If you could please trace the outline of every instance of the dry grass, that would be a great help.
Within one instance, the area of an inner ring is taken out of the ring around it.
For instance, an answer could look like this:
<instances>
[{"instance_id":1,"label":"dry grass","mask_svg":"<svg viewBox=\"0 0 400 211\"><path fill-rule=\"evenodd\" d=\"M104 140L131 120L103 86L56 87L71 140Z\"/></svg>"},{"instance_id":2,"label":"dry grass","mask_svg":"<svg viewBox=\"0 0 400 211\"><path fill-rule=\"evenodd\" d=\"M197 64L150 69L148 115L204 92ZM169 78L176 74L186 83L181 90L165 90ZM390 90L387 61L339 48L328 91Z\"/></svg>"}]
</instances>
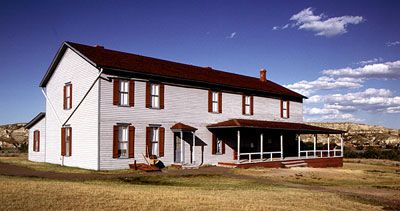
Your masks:
<instances>
[{"instance_id":1,"label":"dry grass","mask_svg":"<svg viewBox=\"0 0 400 211\"><path fill-rule=\"evenodd\" d=\"M41 179L28 177L16 177L0 176L0 210L41 210L66 209L103 210L108 209L161 210L209 210L213 209L228 210L264 210L268 209L279 210L374 210L386 208L399 209L400 205L400 175L395 171L400 169L395 162L371 160L346 160L343 168L303 168L281 169L233 169L222 175L210 175L198 173L189 174L137 175L133 177L115 177L102 180L73 181ZM19 158L8 159L0 158L1 162L13 163L19 165L27 165L38 170L62 172L95 173L87 170L62 167L49 164L36 164L32 167L32 163Z\"/></svg>"},{"instance_id":2,"label":"dry grass","mask_svg":"<svg viewBox=\"0 0 400 211\"><path fill-rule=\"evenodd\" d=\"M175 178L180 182L168 184L156 185L149 183L138 185L123 181L101 181L79 182L56 181L27 178L20 178L0 176L0 192L0 210L42 210L65 209L103 209L168 210L185 210L189 209L202 210L218 209L225 210L263 210L267 209L284 210L312 209L317 210L357 210L361 209L375 210L381 207L363 203L337 195L325 192L310 191L301 189L276 187L272 186L252 183L246 180L204 176L188 178Z\"/></svg>"}]
</instances>

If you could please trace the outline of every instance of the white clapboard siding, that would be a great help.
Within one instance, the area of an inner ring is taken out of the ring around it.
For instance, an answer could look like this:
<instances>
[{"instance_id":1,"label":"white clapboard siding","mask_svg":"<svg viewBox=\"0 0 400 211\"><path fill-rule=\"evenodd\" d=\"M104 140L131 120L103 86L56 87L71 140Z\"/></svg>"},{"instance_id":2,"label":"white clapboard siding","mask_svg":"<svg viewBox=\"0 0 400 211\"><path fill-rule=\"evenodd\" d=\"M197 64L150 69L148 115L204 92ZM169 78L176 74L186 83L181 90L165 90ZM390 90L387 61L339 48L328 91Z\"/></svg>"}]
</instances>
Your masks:
<instances>
[{"instance_id":1,"label":"white clapboard siding","mask_svg":"<svg viewBox=\"0 0 400 211\"><path fill-rule=\"evenodd\" d=\"M98 169L98 119L99 85L96 84L70 120L69 123L72 128L72 156L62 159L61 152L61 126L56 117L51 109L50 105L46 100L46 162L90 169ZM81 100L98 75L98 70L70 49L67 49L59 63L54 73L48 82L46 88L46 92L52 103L58 115L63 123L68 117ZM63 110L63 87L66 82L71 82L73 87L72 98L72 110Z\"/></svg>"},{"instance_id":2,"label":"white clapboard siding","mask_svg":"<svg viewBox=\"0 0 400 211\"><path fill-rule=\"evenodd\" d=\"M139 162L145 162L141 153L145 154L145 128L150 124L159 124L165 128L165 155L161 160L168 165L174 162L174 136L170 128L174 124L180 122L198 128L196 132L196 137L205 143L203 155L201 151L203 147L197 146L195 150L197 164L203 160L203 164L216 164L222 161L232 161L233 157L233 152L231 148L227 146L225 155L211 155L211 149L212 133L205 127L210 124L234 118L240 118L275 121L303 122L302 109L302 103L296 102L290 102L290 119L282 119L280 116L280 100L276 99L254 96L254 116L246 116L242 115L242 98L241 94L222 93L223 110L221 114L213 114L208 112L208 90L195 88L191 88L173 85L165 85L165 109L160 110L145 108L145 82L141 81L135 81L135 107L119 107L113 105L113 83L103 80L101 82L100 107L100 169L111 169L128 168L128 164L133 163L135 159ZM131 159L116 159L112 158L112 141L113 125L119 123L130 123L135 126L136 130L135 141L135 158ZM185 144L185 161L190 162L190 151L189 144Z\"/></svg>"},{"instance_id":3,"label":"white clapboard siding","mask_svg":"<svg viewBox=\"0 0 400 211\"><path fill-rule=\"evenodd\" d=\"M28 158L30 161L43 162L45 161L45 155L46 141L45 137L46 131L46 120L47 119L43 118L29 129L28 138ZM35 132L36 130L40 131L40 135L39 150L38 152L33 150L34 130Z\"/></svg>"}]
</instances>

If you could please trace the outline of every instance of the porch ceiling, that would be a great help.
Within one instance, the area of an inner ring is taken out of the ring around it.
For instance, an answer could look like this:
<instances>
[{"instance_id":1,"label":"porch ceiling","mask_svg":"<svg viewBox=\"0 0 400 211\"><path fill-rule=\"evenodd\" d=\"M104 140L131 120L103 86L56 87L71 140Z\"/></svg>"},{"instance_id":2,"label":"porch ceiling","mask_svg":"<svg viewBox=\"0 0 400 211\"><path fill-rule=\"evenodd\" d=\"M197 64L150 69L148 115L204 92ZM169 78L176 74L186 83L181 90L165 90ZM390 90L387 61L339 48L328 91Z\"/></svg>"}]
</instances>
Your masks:
<instances>
[{"instance_id":1,"label":"porch ceiling","mask_svg":"<svg viewBox=\"0 0 400 211\"><path fill-rule=\"evenodd\" d=\"M337 130L309 125L301 123L284 122L270 121L255 120L245 119L231 119L229 120L220 122L213 124L208 125L207 128L211 129L234 128L253 128L260 129L283 130L288 130L296 132L305 134L309 133L314 134L340 134L345 133L345 131Z\"/></svg>"}]
</instances>

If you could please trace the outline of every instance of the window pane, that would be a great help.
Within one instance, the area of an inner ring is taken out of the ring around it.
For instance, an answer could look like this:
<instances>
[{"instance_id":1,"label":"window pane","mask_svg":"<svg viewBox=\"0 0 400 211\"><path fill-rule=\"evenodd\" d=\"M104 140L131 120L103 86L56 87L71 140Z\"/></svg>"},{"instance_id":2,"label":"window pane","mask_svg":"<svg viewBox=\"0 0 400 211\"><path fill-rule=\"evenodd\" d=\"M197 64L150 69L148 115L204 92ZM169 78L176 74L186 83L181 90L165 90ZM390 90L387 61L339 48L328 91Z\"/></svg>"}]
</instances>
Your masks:
<instances>
[{"instance_id":1,"label":"window pane","mask_svg":"<svg viewBox=\"0 0 400 211\"><path fill-rule=\"evenodd\" d=\"M153 142L152 145L152 155L157 155L158 157L158 143L157 142Z\"/></svg>"},{"instance_id":2,"label":"window pane","mask_svg":"<svg viewBox=\"0 0 400 211\"><path fill-rule=\"evenodd\" d=\"M218 101L218 93L217 92L213 92L212 95L212 101Z\"/></svg>"},{"instance_id":3,"label":"window pane","mask_svg":"<svg viewBox=\"0 0 400 211\"><path fill-rule=\"evenodd\" d=\"M247 105L245 107L245 114L250 114L250 107L251 106Z\"/></svg>"},{"instance_id":4,"label":"window pane","mask_svg":"<svg viewBox=\"0 0 400 211\"><path fill-rule=\"evenodd\" d=\"M246 105L250 105L250 96L246 96L245 99L245 103Z\"/></svg>"},{"instance_id":5,"label":"window pane","mask_svg":"<svg viewBox=\"0 0 400 211\"><path fill-rule=\"evenodd\" d=\"M158 97L159 93L159 85L155 84L152 84L151 89L151 94L153 95L157 95Z\"/></svg>"},{"instance_id":6,"label":"window pane","mask_svg":"<svg viewBox=\"0 0 400 211\"><path fill-rule=\"evenodd\" d=\"M218 103L217 102L213 102L212 105L212 112L218 112Z\"/></svg>"},{"instance_id":7,"label":"window pane","mask_svg":"<svg viewBox=\"0 0 400 211\"><path fill-rule=\"evenodd\" d=\"M128 93L120 93L120 105L128 105Z\"/></svg>"},{"instance_id":8,"label":"window pane","mask_svg":"<svg viewBox=\"0 0 400 211\"><path fill-rule=\"evenodd\" d=\"M217 140L216 152L218 153L222 153L222 141L218 139Z\"/></svg>"},{"instance_id":9,"label":"window pane","mask_svg":"<svg viewBox=\"0 0 400 211\"><path fill-rule=\"evenodd\" d=\"M287 107L287 101L283 101L283 109L285 110Z\"/></svg>"},{"instance_id":10,"label":"window pane","mask_svg":"<svg viewBox=\"0 0 400 211\"><path fill-rule=\"evenodd\" d=\"M152 101L151 99L152 105L153 108L158 108L159 106L159 97L157 96L152 96Z\"/></svg>"},{"instance_id":11,"label":"window pane","mask_svg":"<svg viewBox=\"0 0 400 211\"><path fill-rule=\"evenodd\" d=\"M129 84L128 81L121 81L120 84L120 91L123 92L128 92L129 89L128 88Z\"/></svg>"}]
</instances>

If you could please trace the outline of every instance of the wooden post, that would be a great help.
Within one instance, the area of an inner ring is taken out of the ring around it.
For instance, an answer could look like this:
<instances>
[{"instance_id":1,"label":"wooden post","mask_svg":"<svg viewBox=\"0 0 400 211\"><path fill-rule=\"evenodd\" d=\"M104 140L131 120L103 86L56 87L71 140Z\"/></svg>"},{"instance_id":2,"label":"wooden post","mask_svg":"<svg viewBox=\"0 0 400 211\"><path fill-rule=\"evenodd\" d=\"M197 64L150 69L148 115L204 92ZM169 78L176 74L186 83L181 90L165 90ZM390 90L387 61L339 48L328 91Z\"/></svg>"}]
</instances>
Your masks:
<instances>
[{"instance_id":1,"label":"wooden post","mask_svg":"<svg viewBox=\"0 0 400 211\"><path fill-rule=\"evenodd\" d=\"M192 164L196 163L195 162L195 133L193 130L192 135L193 135L192 146Z\"/></svg>"},{"instance_id":2,"label":"wooden post","mask_svg":"<svg viewBox=\"0 0 400 211\"><path fill-rule=\"evenodd\" d=\"M316 144L317 138L317 134L315 134L314 137L314 157L316 157Z\"/></svg>"},{"instance_id":3,"label":"wooden post","mask_svg":"<svg viewBox=\"0 0 400 211\"><path fill-rule=\"evenodd\" d=\"M281 159L283 159L283 134L281 133L280 139L281 153Z\"/></svg>"},{"instance_id":4,"label":"wooden post","mask_svg":"<svg viewBox=\"0 0 400 211\"><path fill-rule=\"evenodd\" d=\"M237 163L240 163L240 130L238 130L237 133Z\"/></svg>"},{"instance_id":5,"label":"wooden post","mask_svg":"<svg viewBox=\"0 0 400 211\"><path fill-rule=\"evenodd\" d=\"M328 144L327 149L328 153L328 157L330 157L330 138L328 134L328 139L327 140Z\"/></svg>"},{"instance_id":6,"label":"wooden post","mask_svg":"<svg viewBox=\"0 0 400 211\"><path fill-rule=\"evenodd\" d=\"M301 152L301 148L300 143L301 145L301 138L299 133L298 135L298 157L300 158L301 157L301 153L299 152Z\"/></svg>"},{"instance_id":7,"label":"wooden post","mask_svg":"<svg viewBox=\"0 0 400 211\"><path fill-rule=\"evenodd\" d=\"M262 162L263 159L263 133L261 133L260 136L260 158Z\"/></svg>"},{"instance_id":8,"label":"wooden post","mask_svg":"<svg viewBox=\"0 0 400 211\"><path fill-rule=\"evenodd\" d=\"M181 161L182 165L184 162L184 146L183 135L183 131L180 131L181 146Z\"/></svg>"},{"instance_id":9,"label":"wooden post","mask_svg":"<svg viewBox=\"0 0 400 211\"><path fill-rule=\"evenodd\" d=\"M341 133L340 137L341 141L341 157L343 157L343 137Z\"/></svg>"}]
</instances>

